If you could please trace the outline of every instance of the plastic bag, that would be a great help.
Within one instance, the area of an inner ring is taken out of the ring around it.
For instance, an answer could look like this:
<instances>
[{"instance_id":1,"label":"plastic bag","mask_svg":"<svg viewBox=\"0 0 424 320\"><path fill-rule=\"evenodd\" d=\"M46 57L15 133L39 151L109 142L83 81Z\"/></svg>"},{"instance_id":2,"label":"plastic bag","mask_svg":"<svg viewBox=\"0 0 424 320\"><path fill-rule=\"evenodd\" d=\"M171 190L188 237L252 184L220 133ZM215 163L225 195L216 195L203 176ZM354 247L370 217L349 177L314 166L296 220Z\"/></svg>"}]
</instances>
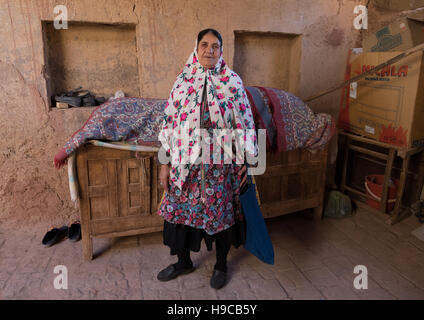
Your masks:
<instances>
[{"instance_id":1,"label":"plastic bag","mask_svg":"<svg viewBox=\"0 0 424 320\"><path fill-rule=\"evenodd\" d=\"M324 213L324 217L333 218L342 218L352 216L352 203L350 197L339 191L334 190L329 193L329 197L327 203Z\"/></svg>"}]
</instances>

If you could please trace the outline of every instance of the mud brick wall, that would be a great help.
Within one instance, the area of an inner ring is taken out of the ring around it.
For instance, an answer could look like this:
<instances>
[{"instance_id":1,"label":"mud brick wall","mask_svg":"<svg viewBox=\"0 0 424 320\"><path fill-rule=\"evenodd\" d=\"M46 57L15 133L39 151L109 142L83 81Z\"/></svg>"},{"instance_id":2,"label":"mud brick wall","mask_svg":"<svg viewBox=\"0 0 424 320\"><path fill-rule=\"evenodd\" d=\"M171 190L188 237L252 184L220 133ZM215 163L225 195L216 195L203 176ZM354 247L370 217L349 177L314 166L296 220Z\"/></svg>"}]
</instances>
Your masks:
<instances>
[{"instance_id":1,"label":"mud brick wall","mask_svg":"<svg viewBox=\"0 0 424 320\"><path fill-rule=\"evenodd\" d=\"M69 0L65 1L41 0L1 0L0 5L0 173L0 221L29 225L34 223L57 224L68 223L79 215L70 200L66 169L56 170L53 165L53 157L65 142L85 121L93 109L88 107L61 110L51 107L51 95L56 91L68 89L80 83L101 95L109 96L116 90L123 89L127 94L148 97L166 98L177 75L194 47L197 34L202 28L213 27L220 31L224 40L224 58L231 67L236 67L243 74L245 67L233 59L258 59L258 84L247 74L249 84L261 85L280 84L304 98L339 83L343 80L348 49L360 46L361 32L353 28L353 6L367 2L358 0L232 0L203 1L195 0ZM55 19L54 6L66 4L70 28L78 24L79 31L71 29L68 34L51 35L44 28ZM310 103L312 109L337 116L340 94L336 92ZM295 61L289 71L281 58L274 63L261 63L260 59L272 59L279 56L281 50ZM267 48L265 57L253 52L262 52L253 46L260 45L262 34ZM270 32L277 35L281 41L271 42L268 37ZM293 80L285 83L277 74L287 77L287 71ZM292 49L282 49L288 38ZM109 53L104 38L110 39L111 48ZM256 35L244 40L236 37L243 35ZM128 32L115 31L125 25ZM94 46L89 40L99 39ZM62 70L63 76L57 73Z\"/></svg>"}]
</instances>

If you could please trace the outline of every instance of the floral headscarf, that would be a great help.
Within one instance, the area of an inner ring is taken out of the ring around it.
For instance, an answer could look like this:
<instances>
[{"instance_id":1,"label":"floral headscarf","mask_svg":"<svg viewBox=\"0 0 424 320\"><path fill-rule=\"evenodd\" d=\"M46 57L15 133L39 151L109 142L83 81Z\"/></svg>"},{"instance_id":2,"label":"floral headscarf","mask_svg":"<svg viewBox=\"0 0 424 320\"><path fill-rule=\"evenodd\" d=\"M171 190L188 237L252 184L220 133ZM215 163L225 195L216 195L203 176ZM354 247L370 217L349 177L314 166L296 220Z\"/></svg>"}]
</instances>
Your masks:
<instances>
[{"instance_id":1,"label":"floral headscarf","mask_svg":"<svg viewBox=\"0 0 424 320\"><path fill-rule=\"evenodd\" d=\"M207 84L206 93L212 127L216 129L238 129L235 138L238 145L243 144L247 153L252 157L257 156L257 138L254 130L255 126L250 106L241 78L227 66L222 56L222 50L218 61L213 69L208 69L200 65L197 54L197 41L193 52L188 59L183 69L177 77L164 110L165 114L159 137L163 147L172 157L172 166L170 174L171 181L181 189L189 172L190 165L199 153L201 146L200 136L197 131L200 127L200 109L205 81L207 77Z\"/></svg>"}]
</instances>

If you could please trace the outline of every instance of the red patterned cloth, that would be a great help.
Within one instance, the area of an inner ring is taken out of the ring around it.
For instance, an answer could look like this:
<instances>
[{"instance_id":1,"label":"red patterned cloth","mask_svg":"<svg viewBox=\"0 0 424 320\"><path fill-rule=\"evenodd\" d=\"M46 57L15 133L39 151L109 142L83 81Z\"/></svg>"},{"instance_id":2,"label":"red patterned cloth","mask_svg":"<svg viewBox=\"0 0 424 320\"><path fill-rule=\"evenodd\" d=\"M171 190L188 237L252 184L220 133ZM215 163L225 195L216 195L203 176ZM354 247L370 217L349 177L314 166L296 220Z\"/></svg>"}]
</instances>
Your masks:
<instances>
[{"instance_id":1,"label":"red patterned cloth","mask_svg":"<svg viewBox=\"0 0 424 320\"><path fill-rule=\"evenodd\" d=\"M329 141L333 135L336 127L335 122L330 115L322 113L316 114L298 97L285 91L273 88L263 87L246 87L246 91L249 98L257 129L267 129L267 149L278 152L282 152L302 148L314 149L323 148Z\"/></svg>"}]
</instances>

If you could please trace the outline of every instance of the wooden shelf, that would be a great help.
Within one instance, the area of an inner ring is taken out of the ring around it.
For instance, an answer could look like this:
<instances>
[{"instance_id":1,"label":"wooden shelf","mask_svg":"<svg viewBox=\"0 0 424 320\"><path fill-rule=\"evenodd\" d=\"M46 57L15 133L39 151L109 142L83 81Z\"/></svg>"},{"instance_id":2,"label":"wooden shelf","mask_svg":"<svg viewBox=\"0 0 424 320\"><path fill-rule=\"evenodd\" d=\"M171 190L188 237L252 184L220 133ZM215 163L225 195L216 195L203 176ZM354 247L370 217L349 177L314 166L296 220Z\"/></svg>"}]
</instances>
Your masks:
<instances>
[{"instance_id":1,"label":"wooden shelf","mask_svg":"<svg viewBox=\"0 0 424 320\"><path fill-rule=\"evenodd\" d=\"M378 201L362 191L357 190L348 185L346 177L348 169L349 151L358 152L364 155L363 158L368 158L365 156L370 156L384 161L372 160L372 162L385 166L384 180L382 188L382 193L380 202L381 204L379 211L385 214L387 206L389 183L389 179L392 175L393 165L396 155L402 159L402 166L400 170L399 187L397 191L396 202L395 206L390 215L389 223L393 224L398 222L404 218L402 203L402 199L408 174L408 170L411 156L423 151L424 146L408 148L392 145L347 132L343 130L339 130L339 134L345 137L347 143L344 146L344 156L340 190L350 192L360 196ZM386 149L388 153L375 151L370 149L365 146L357 146L353 142L362 142L371 146L376 146ZM423 183L423 177L418 176L419 184Z\"/></svg>"}]
</instances>

